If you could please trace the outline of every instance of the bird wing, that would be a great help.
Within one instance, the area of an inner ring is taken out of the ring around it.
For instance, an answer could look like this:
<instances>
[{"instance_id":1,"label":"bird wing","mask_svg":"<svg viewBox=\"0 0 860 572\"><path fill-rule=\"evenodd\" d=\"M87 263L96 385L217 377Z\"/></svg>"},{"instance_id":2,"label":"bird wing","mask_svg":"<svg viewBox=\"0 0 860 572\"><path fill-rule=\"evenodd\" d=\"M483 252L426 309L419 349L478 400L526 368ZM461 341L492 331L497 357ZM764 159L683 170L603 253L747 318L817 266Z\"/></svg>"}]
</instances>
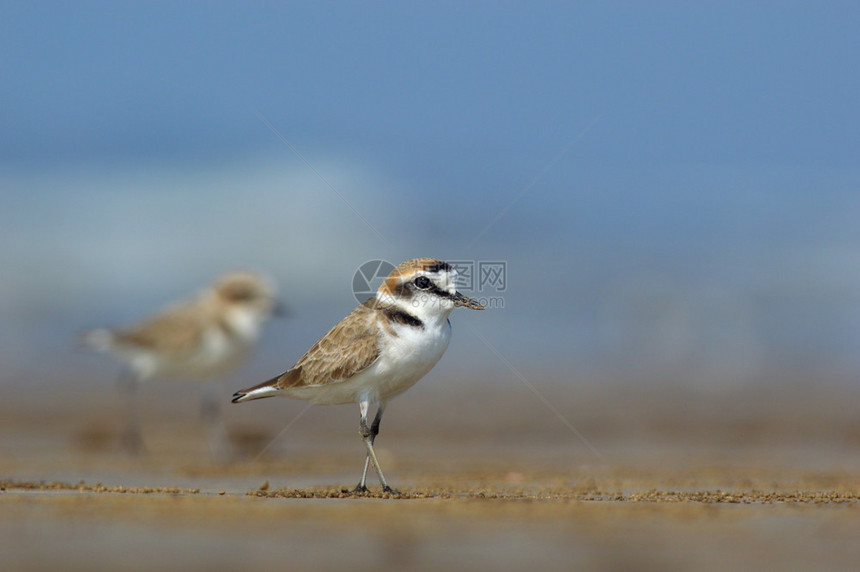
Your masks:
<instances>
[{"instance_id":1,"label":"bird wing","mask_svg":"<svg viewBox=\"0 0 860 572\"><path fill-rule=\"evenodd\" d=\"M193 307L186 306L174 306L139 324L114 332L114 340L119 344L131 345L160 352L179 354L193 351L198 348L203 334L203 330L200 317Z\"/></svg>"},{"instance_id":2,"label":"bird wing","mask_svg":"<svg viewBox=\"0 0 860 572\"><path fill-rule=\"evenodd\" d=\"M370 366L378 359L380 353L375 311L371 304L362 304L335 326L309 349L293 368L277 378L277 387L282 388L316 386L332 383L344 382Z\"/></svg>"}]
</instances>

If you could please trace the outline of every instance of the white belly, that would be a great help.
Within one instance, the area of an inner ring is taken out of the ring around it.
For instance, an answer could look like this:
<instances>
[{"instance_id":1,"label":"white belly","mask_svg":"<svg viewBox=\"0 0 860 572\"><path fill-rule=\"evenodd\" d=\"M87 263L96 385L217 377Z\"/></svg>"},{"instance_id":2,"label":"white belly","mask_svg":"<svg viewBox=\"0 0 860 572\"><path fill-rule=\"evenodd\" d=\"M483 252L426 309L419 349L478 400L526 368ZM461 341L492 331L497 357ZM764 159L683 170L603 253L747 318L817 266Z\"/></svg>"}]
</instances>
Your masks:
<instances>
[{"instance_id":1,"label":"white belly","mask_svg":"<svg viewBox=\"0 0 860 572\"><path fill-rule=\"evenodd\" d=\"M117 347L114 351L128 362L137 375L139 380L154 378L165 380L181 379L194 380L203 380L212 378L225 373L239 364L247 355L249 344L228 336L221 329L211 328L204 331L199 344L182 352L157 352L137 347Z\"/></svg>"},{"instance_id":2,"label":"white belly","mask_svg":"<svg viewBox=\"0 0 860 572\"><path fill-rule=\"evenodd\" d=\"M310 387L294 388L286 392L292 397L308 400L316 404L339 404L356 402L365 398L374 403L385 401L409 388L426 375L441 358L449 344L451 331L450 325L446 320L437 328L417 328L405 325L394 325L397 336L383 336L380 357L369 367L349 380Z\"/></svg>"}]
</instances>

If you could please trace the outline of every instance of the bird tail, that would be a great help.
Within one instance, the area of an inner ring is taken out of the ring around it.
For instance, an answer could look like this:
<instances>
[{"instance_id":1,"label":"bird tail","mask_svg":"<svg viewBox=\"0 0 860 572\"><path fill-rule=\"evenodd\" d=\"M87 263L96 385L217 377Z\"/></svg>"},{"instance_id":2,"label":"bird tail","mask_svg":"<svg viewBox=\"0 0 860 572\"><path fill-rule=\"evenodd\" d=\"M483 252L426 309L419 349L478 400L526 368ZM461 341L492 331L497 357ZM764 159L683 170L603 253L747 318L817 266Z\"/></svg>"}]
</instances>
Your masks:
<instances>
[{"instance_id":1,"label":"bird tail","mask_svg":"<svg viewBox=\"0 0 860 572\"><path fill-rule=\"evenodd\" d=\"M110 350L115 341L114 333L109 330L104 328L98 328L85 331L81 333L79 339L81 343L94 349L97 351L104 352Z\"/></svg>"},{"instance_id":2,"label":"bird tail","mask_svg":"<svg viewBox=\"0 0 860 572\"><path fill-rule=\"evenodd\" d=\"M282 376L281 375L249 388L240 390L233 394L232 403L239 403L252 400L276 396L280 393L279 385L279 381Z\"/></svg>"}]
</instances>

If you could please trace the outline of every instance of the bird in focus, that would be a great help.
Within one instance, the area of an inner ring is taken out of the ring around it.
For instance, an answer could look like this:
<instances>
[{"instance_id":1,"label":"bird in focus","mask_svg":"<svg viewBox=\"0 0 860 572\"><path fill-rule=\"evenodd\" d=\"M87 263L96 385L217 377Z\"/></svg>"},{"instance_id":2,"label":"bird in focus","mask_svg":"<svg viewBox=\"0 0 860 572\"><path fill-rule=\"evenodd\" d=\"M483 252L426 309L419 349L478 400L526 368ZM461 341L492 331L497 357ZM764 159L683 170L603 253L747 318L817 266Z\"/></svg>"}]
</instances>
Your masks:
<instances>
[{"instance_id":1,"label":"bird in focus","mask_svg":"<svg viewBox=\"0 0 860 572\"><path fill-rule=\"evenodd\" d=\"M456 290L457 271L444 261L430 258L418 258L404 262L395 268L382 283L374 296L356 308L310 348L293 367L275 378L235 393L232 402L237 403L267 397L280 396L306 400L313 404L331 405L357 402L360 410L359 433L366 446L364 469L354 492L367 492L366 480L369 466L373 466L384 492L397 493L387 483L374 450L382 415L389 400L412 386L433 368L448 347L451 334L450 314L456 306L482 310L484 306ZM368 422L368 413L373 406L377 408L372 422Z\"/></svg>"}]
</instances>

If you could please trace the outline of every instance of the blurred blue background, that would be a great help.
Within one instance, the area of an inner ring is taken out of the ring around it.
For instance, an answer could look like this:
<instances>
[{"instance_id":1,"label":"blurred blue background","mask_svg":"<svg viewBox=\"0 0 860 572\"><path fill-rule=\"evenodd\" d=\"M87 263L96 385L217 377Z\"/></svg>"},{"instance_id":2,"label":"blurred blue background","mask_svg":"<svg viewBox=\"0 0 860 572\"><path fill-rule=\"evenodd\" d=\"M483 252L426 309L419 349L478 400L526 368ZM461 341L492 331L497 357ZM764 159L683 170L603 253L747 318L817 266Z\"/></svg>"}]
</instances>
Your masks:
<instances>
[{"instance_id":1,"label":"blurred blue background","mask_svg":"<svg viewBox=\"0 0 860 572\"><path fill-rule=\"evenodd\" d=\"M76 332L90 326L127 324L170 301L190 295L227 269L257 268L276 278L294 317L272 324L256 360L241 374L251 378L280 372L353 306L352 275L365 260L399 261L418 256L508 263L503 310L455 313L453 345L433 376L438 382L511 379L516 376L484 343L489 343L527 377L544 383L594 380L659 384L666 379L715 392L771 384L855 383L860 366L860 34L860 4L785 2L523 4L519 3L194 3L4 2L0 7L0 354L3 384L48 388L67 382L103 384L116 368L74 346Z\"/></svg>"}]
</instances>

